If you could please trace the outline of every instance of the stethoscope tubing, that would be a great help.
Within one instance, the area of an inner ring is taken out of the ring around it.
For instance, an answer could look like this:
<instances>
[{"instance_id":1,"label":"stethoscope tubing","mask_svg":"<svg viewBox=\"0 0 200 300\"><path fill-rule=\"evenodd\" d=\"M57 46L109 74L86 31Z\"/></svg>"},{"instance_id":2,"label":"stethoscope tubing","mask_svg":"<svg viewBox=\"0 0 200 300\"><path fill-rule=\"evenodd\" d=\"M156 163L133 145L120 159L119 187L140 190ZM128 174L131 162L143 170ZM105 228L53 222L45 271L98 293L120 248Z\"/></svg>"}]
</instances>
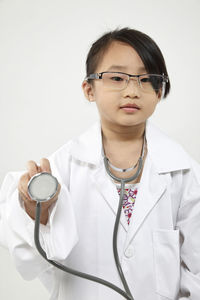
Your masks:
<instances>
[{"instance_id":1,"label":"stethoscope tubing","mask_svg":"<svg viewBox=\"0 0 200 300\"><path fill-rule=\"evenodd\" d=\"M128 295L131 295L131 299L133 300L132 296L130 291L126 280L122 270L121 264L119 258L117 244L117 238L118 230L120 219L122 207L124 191L125 182L122 179L121 183L120 200L119 202L117 214L114 228L113 237L113 252L116 265L118 272L123 284L125 290Z\"/></svg>"},{"instance_id":2,"label":"stethoscope tubing","mask_svg":"<svg viewBox=\"0 0 200 300\"><path fill-rule=\"evenodd\" d=\"M39 236L40 223L41 207L41 203L37 201L36 208L36 216L35 220L34 237L35 244L38 251L44 259L54 266L63 271L79 277L84 278L88 280L93 281L106 286L114 290L128 300L134 300L131 295L129 295L124 291L119 288L113 284L107 281L102 279L95 276L90 275L86 273L80 272L76 270L70 268L61 264L60 263L53 260L48 259L46 254L42 247L41 246Z\"/></svg>"},{"instance_id":3,"label":"stethoscope tubing","mask_svg":"<svg viewBox=\"0 0 200 300\"><path fill-rule=\"evenodd\" d=\"M75 270L53 260L48 259L45 252L41 246L39 236L40 223L41 209L41 204L38 200L36 204L35 218L34 239L36 247L38 251L44 259L54 266L63 271L79 277L84 278L88 280L93 281L106 286L112 289L121 295L128 300L134 300L129 288L121 267L121 264L119 258L117 246L117 237L120 219L121 214L125 183L132 181L138 177L142 169L143 160L141 156L139 160L137 172L133 176L124 179L116 177L115 175L111 173L109 169L108 160L106 156L104 156L104 162L105 168L108 174L115 180L121 183L120 198L116 217L113 234L113 252L116 265L118 272L124 287L125 291L124 291L115 285L107 281L95 276Z\"/></svg>"},{"instance_id":4,"label":"stethoscope tubing","mask_svg":"<svg viewBox=\"0 0 200 300\"><path fill-rule=\"evenodd\" d=\"M139 158L137 172L132 176L127 178L121 179L123 178L119 178L110 172L109 167L108 160L106 156L104 156L104 162L105 168L110 177L117 181L121 183L120 199L119 202L116 219L115 222L113 234L113 252L117 269L122 282L125 290L128 295L130 295L131 299L131 300L135 300L134 299L131 293L124 275L122 269L121 264L119 259L117 243L117 237L120 219L124 194L125 183L127 183L136 179L140 174L142 169L143 161L142 157Z\"/></svg>"}]
</instances>

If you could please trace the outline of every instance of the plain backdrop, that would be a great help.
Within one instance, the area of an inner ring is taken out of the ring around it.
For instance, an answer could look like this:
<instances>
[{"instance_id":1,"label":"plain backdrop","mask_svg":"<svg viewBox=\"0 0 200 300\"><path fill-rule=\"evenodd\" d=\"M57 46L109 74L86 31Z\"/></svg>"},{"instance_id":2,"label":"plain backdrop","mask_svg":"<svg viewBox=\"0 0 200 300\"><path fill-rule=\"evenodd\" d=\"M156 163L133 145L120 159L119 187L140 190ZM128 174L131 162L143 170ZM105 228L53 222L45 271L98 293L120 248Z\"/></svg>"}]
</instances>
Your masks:
<instances>
[{"instance_id":1,"label":"plain backdrop","mask_svg":"<svg viewBox=\"0 0 200 300\"><path fill-rule=\"evenodd\" d=\"M144 1L126 0L121 1L113 0L103 0L99 1L91 0L78 1L56 0L0 0L0 135L1 139L0 152L0 185L8 171L26 170L26 161L31 159L37 161L42 157L46 157L60 147L68 140L88 128L99 117L94 103L89 103L84 97L81 87L85 74L85 59L92 42L106 31L127 26L144 32L151 36L159 46L165 58L172 86L171 92L167 99L161 102L151 120L169 135L183 145L187 152L200 163L199 115L200 107L200 87L199 80L200 60L199 56L200 50L200 0L148 0ZM12 260L7 250L0 248L0 299L4 300L17 299L23 300L50 299L45 289L37 279L30 282L24 281L16 271Z\"/></svg>"}]
</instances>

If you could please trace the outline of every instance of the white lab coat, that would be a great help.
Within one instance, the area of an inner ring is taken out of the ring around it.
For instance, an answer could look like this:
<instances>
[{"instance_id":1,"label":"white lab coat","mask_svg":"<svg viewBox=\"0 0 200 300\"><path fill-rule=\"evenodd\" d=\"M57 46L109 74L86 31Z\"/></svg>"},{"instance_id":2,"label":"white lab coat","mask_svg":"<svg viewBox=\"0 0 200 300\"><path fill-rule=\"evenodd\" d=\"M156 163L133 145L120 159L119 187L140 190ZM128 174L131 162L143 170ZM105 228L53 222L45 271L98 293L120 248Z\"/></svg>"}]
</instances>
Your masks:
<instances>
[{"instance_id":1,"label":"white lab coat","mask_svg":"<svg viewBox=\"0 0 200 300\"><path fill-rule=\"evenodd\" d=\"M124 273L133 296L135 300L200 300L200 166L188 156L181 146L169 138L150 122L147 121L146 135L148 151L131 221L129 226L122 212L118 236L118 251ZM99 277L111 282L123 289L116 268L113 256L112 243L113 230L119 198L116 187L106 172L103 162L102 153L101 124L98 120L92 127L77 138L69 141L49 158L53 173L58 179L62 186L61 192L58 200L49 212L49 223L45 226L41 224L41 242L49 258L58 260L70 267ZM38 276L51 294L51 300L120 300L124 298L109 288L87 280L67 274L50 266L37 252L34 245L33 236L34 221L24 212L23 205L18 199L17 183L23 172L11 173L6 176L2 186L0 202L0 242L9 249L18 270L24 279L30 280Z\"/></svg>"}]
</instances>

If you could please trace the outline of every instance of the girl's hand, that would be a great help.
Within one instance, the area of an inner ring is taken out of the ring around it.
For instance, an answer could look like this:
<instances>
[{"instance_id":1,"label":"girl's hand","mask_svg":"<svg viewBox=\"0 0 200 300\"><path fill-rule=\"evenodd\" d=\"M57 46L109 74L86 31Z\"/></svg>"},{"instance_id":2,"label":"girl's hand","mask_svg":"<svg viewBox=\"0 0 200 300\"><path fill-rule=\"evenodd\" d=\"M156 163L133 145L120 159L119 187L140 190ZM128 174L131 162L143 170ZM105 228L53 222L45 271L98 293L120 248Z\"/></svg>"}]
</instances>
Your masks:
<instances>
[{"instance_id":1,"label":"girl's hand","mask_svg":"<svg viewBox=\"0 0 200 300\"><path fill-rule=\"evenodd\" d=\"M40 166L39 166L33 161L28 161L27 164L27 170L28 172L22 175L19 181L18 188L20 198L24 201L25 210L32 219L35 219L35 213L36 201L32 200L28 194L28 183L31 178L32 177L38 173L45 172L47 172L51 174L51 169L50 164L48 159L44 158L43 157L40 161ZM48 209L58 198L58 197L61 187L59 183L58 188L56 195L53 198L46 202L41 203L41 209L42 207L41 214L41 223L45 225L47 223L48 219Z\"/></svg>"}]
</instances>

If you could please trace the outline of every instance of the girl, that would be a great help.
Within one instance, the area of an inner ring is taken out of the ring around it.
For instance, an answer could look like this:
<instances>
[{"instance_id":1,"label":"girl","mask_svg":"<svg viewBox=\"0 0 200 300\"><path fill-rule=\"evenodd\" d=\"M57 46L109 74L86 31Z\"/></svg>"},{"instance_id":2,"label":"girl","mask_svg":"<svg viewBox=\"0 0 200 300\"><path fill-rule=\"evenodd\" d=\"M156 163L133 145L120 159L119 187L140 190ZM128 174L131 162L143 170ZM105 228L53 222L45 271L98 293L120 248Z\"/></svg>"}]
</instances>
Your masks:
<instances>
[{"instance_id":1,"label":"girl","mask_svg":"<svg viewBox=\"0 0 200 300\"><path fill-rule=\"evenodd\" d=\"M99 113L99 120L83 134L71 140L47 159L42 159L39 166L33 161L28 162L26 173L9 173L4 180L1 191L1 217L0 238L2 244L7 246L14 259L17 269L24 279L30 280L38 277L48 289L52 300L112 300L125 298L106 286L65 273L50 265L36 251L33 238L35 211L35 202L30 199L27 190L27 185L30 178L37 173L44 171L51 173L56 176L60 184L57 192L53 199L43 204L40 231L42 245L49 259L56 260L69 267L104 279L114 284L123 290L128 289L132 298L136 300L200 300L200 169L198 164L175 142L163 133L148 120L153 113L159 101L169 93L170 85L164 59L160 50L153 40L142 32L128 28L107 32L93 44L88 54L86 64L87 74L82 86L85 95L88 100L96 103ZM113 231L122 187L110 173L118 178L132 178L131 182L125 184L117 241L117 248L122 270L127 286L125 287L118 272L113 255L112 242Z\"/></svg>"}]
</instances>

